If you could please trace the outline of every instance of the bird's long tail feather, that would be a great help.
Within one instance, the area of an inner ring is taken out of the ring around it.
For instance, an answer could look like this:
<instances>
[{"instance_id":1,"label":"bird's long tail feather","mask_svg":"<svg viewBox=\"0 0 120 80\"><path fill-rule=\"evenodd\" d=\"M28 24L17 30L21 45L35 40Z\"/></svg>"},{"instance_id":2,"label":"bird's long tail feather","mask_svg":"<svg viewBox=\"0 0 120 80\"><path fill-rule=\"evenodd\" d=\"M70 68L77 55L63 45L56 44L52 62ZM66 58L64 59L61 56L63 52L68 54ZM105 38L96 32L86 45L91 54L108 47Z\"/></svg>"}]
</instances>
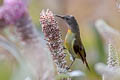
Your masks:
<instances>
[{"instance_id":1,"label":"bird's long tail feather","mask_svg":"<svg viewBox=\"0 0 120 80\"><path fill-rule=\"evenodd\" d=\"M90 68L86 59L84 59L84 63L85 61L86 66L90 72Z\"/></svg>"}]
</instances>

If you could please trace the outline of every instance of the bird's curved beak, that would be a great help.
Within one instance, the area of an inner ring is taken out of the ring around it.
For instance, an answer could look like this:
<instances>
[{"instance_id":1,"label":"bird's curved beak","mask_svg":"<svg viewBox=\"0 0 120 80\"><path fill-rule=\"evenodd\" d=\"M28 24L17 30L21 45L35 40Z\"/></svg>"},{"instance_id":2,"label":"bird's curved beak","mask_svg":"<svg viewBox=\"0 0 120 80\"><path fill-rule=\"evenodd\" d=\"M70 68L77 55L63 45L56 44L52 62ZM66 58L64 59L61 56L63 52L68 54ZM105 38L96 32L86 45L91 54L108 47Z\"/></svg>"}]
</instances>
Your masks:
<instances>
[{"instance_id":1,"label":"bird's curved beak","mask_svg":"<svg viewBox=\"0 0 120 80\"><path fill-rule=\"evenodd\" d=\"M61 18L61 19L65 19L65 17L64 16L55 14L55 16Z\"/></svg>"}]
</instances>

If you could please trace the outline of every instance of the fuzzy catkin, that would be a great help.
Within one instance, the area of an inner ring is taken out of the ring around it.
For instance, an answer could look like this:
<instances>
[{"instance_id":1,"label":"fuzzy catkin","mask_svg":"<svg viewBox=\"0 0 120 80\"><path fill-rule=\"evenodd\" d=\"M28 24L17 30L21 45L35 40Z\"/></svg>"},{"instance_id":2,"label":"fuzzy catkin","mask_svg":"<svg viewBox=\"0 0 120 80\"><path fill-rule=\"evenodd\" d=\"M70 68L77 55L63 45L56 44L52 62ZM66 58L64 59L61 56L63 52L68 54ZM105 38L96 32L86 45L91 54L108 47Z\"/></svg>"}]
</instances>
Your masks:
<instances>
[{"instance_id":1,"label":"fuzzy catkin","mask_svg":"<svg viewBox=\"0 0 120 80\"><path fill-rule=\"evenodd\" d=\"M58 73L63 73L67 72L67 67L65 58L66 54L65 54L63 46L63 42L61 38L61 35L59 27L56 20L55 21L54 14L48 9L46 12L43 10L40 15L40 21L42 28L42 30L45 36L45 39L47 42L48 47L51 52L51 53L53 60L55 63L56 64Z\"/></svg>"}]
</instances>

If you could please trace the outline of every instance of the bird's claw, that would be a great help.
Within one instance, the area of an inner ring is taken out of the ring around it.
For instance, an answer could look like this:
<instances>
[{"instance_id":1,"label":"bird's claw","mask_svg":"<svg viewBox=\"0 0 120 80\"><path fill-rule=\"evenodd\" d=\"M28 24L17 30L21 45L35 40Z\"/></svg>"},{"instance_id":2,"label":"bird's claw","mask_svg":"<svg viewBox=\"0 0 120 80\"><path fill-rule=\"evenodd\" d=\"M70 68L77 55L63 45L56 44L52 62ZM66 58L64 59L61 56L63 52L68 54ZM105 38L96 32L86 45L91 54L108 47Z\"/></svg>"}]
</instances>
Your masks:
<instances>
[{"instance_id":1,"label":"bird's claw","mask_svg":"<svg viewBox=\"0 0 120 80\"><path fill-rule=\"evenodd\" d=\"M67 67L66 70L69 70L70 68L71 67Z\"/></svg>"},{"instance_id":2,"label":"bird's claw","mask_svg":"<svg viewBox=\"0 0 120 80\"><path fill-rule=\"evenodd\" d=\"M63 49L66 49L64 46Z\"/></svg>"}]
</instances>

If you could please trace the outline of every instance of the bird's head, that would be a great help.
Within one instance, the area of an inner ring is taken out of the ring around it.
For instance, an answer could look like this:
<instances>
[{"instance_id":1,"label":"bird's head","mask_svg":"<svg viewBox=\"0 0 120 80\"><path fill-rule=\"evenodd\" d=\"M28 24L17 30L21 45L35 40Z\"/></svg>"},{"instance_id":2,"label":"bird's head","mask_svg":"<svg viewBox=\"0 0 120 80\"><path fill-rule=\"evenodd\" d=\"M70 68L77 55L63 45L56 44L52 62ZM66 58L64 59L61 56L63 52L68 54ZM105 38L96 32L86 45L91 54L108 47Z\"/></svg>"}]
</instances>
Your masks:
<instances>
[{"instance_id":1,"label":"bird's head","mask_svg":"<svg viewBox=\"0 0 120 80\"><path fill-rule=\"evenodd\" d=\"M55 15L55 16L60 18L66 21L66 23L70 25L73 24L73 20L75 20L74 17L75 16L69 15Z\"/></svg>"},{"instance_id":2,"label":"bird's head","mask_svg":"<svg viewBox=\"0 0 120 80\"><path fill-rule=\"evenodd\" d=\"M72 31L74 32L79 31L79 28L76 20L74 16L70 15L55 15L55 16L60 18L64 20L69 26L68 26L71 30Z\"/></svg>"}]
</instances>

